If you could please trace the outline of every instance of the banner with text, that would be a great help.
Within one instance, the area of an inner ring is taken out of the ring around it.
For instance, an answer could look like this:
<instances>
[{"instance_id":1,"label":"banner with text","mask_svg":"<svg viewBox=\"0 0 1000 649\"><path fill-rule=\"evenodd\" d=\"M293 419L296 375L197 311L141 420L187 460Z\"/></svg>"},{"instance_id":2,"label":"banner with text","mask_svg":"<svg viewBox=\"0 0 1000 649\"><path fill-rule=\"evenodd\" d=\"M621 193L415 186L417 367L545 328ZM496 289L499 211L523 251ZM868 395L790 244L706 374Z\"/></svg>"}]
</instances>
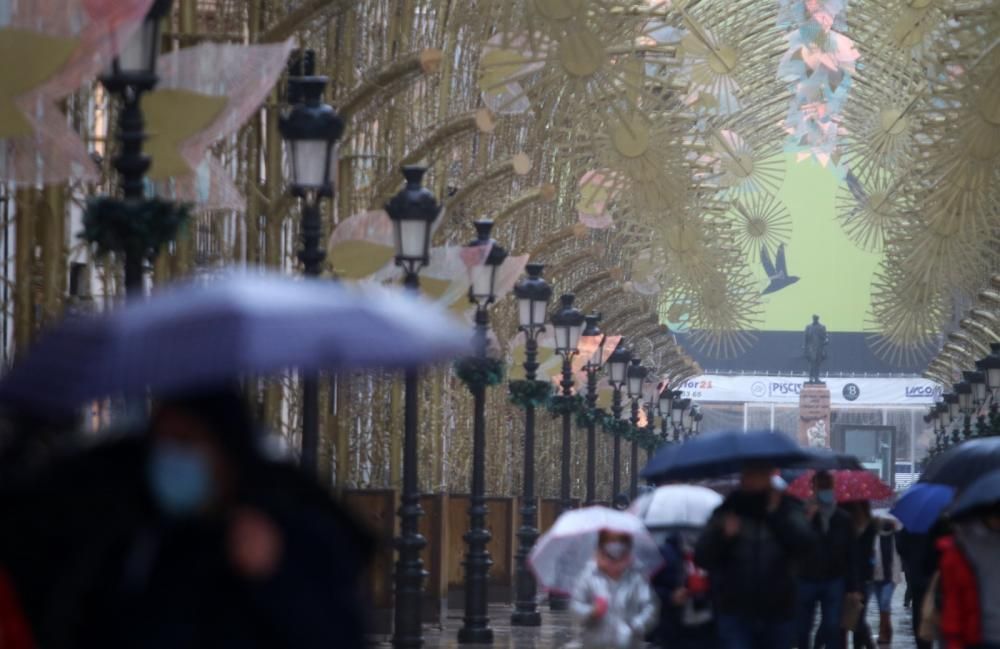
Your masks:
<instances>
[{"instance_id":1,"label":"banner with text","mask_svg":"<svg viewBox=\"0 0 1000 649\"><path fill-rule=\"evenodd\" d=\"M684 397L700 402L777 403L797 404L806 377L794 377L743 375L704 375L687 380L674 388L683 391ZM898 406L902 405L923 406L931 404L943 394L942 387L935 382L920 378L826 378L825 382L831 393L832 406Z\"/></svg>"}]
</instances>

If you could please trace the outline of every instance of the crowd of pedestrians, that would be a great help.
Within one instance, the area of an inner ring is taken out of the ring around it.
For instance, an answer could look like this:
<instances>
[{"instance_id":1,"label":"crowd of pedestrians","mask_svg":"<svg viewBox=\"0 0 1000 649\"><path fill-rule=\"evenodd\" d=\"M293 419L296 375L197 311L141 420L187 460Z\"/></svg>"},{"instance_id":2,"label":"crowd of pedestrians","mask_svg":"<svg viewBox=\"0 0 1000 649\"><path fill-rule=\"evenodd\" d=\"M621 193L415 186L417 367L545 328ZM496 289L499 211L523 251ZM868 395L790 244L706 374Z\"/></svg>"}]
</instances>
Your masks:
<instances>
[{"instance_id":1,"label":"crowd of pedestrians","mask_svg":"<svg viewBox=\"0 0 1000 649\"><path fill-rule=\"evenodd\" d=\"M833 474L817 471L811 479L812 497L804 500L788 494L771 466L753 465L743 468L738 487L726 496L700 531L682 530L667 533L661 547L663 566L647 587L639 573L628 569L629 538L602 533L596 558L580 581L574 600L584 646L632 649L644 639L664 649L832 649L888 647L900 633L911 634L917 647L952 649L1000 649L1000 502L964 515L942 520L931 532L918 534L903 529L898 520L886 513L873 515L870 501L837 502ZM893 629L891 616L895 589L905 580L913 621L912 629ZM869 628L868 607L878 608L878 629Z\"/></svg>"}]
</instances>

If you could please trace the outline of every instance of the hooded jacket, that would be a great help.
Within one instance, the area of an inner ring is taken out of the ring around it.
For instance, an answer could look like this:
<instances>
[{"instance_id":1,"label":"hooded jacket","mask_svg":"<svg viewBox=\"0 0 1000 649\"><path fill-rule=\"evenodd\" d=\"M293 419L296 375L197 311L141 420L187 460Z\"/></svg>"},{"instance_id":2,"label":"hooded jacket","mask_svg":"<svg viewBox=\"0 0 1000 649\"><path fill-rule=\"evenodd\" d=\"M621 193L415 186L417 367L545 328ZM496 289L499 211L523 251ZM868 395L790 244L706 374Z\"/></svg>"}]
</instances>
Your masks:
<instances>
[{"instance_id":1,"label":"hooded jacket","mask_svg":"<svg viewBox=\"0 0 1000 649\"><path fill-rule=\"evenodd\" d=\"M759 495L736 491L717 508L696 546L695 561L709 572L714 591L715 609L718 614L773 620L788 620L794 617L797 585L796 563L817 541L805 518L801 503L783 494L775 511L767 511L767 494ZM723 522L726 514L735 514L741 521L739 532L732 538L725 537Z\"/></svg>"},{"instance_id":2,"label":"hooded jacket","mask_svg":"<svg viewBox=\"0 0 1000 649\"><path fill-rule=\"evenodd\" d=\"M616 582L599 569L595 561L591 561L579 579L572 595L571 611L581 626L580 639L584 649L636 649L644 644L645 635L657 622L657 599L641 574L633 568L628 568ZM603 598L609 604L606 612L598 621L592 618L597 598Z\"/></svg>"}]
</instances>

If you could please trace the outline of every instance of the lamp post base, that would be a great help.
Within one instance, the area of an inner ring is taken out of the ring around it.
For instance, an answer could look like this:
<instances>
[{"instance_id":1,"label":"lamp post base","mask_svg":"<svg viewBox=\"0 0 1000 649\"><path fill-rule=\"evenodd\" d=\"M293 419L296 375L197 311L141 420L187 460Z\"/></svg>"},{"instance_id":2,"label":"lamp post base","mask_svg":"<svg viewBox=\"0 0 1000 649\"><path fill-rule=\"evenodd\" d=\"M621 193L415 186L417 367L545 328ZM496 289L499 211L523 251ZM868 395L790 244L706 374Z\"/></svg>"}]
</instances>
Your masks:
<instances>
[{"instance_id":1,"label":"lamp post base","mask_svg":"<svg viewBox=\"0 0 1000 649\"><path fill-rule=\"evenodd\" d=\"M494 636L492 628L476 628L472 629L466 628L461 628L458 633L458 642L461 644L492 644Z\"/></svg>"},{"instance_id":2,"label":"lamp post base","mask_svg":"<svg viewBox=\"0 0 1000 649\"><path fill-rule=\"evenodd\" d=\"M537 627L541 626L542 620L541 614L537 611L515 611L511 614L511 622L512 626L532 627Z\"/></svg>"}]
</instances>

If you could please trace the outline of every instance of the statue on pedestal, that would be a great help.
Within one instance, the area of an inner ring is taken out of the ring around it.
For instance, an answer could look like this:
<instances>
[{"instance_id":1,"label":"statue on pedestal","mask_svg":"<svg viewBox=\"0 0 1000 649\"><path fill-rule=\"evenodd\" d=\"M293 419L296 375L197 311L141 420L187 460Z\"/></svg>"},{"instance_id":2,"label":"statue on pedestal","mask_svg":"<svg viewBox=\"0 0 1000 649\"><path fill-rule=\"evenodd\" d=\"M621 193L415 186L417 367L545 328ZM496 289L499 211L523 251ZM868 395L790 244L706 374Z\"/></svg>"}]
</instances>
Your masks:
<instances>
[{"instance_id":1,"label":"statue on pedestal","mask_svg":"<svg viewBox=\"0 0 1000 649\"><path fill-rule=\"evenodd\" d=\"M804 355L809 365L809 379L806 384L823 384L819 377L821 363L826 359L826 347L828 343L827 327L820 323L818 315L813 315L813 322L805 328Z\"/></svg>"}]
</instances>

